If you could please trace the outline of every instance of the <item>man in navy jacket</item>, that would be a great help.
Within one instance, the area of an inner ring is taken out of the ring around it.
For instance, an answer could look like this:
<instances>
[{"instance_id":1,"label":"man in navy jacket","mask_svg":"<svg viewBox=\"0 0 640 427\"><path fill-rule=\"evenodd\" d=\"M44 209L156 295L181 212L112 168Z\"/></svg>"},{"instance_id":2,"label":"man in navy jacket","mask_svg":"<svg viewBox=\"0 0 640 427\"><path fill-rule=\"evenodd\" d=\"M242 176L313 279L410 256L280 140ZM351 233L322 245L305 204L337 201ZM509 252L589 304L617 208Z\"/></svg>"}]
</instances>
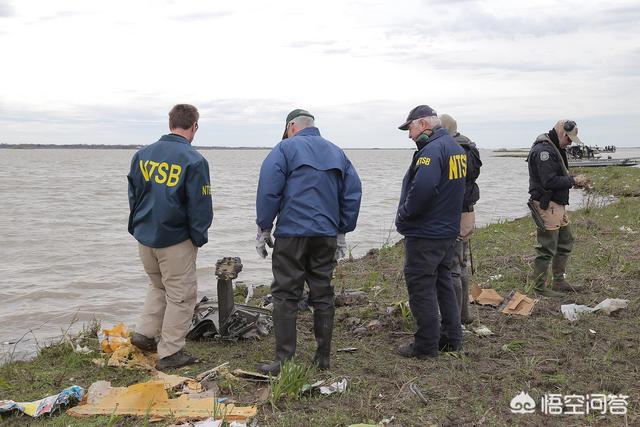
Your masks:
<instances>
[{"instance_id":1,"label":"man in navy jacket","mask_svg":"<svg viewBox=\"0 0 640 427\"><path fill-rule=\"evenodd\" d=\"M322 370L330 367L330 350L334 313L334 293L331 280L336 261L346 255L345 234L355 229L361 201L361 182L354 167L341 149L322 137L314 124L314 116L305 110L297 109L288 114L282 142L276 145L264 161L261 168L256 201L258 231L256 249L261 258L267 256L266 246L273 246L272 267L274 278L271 288L273 299L273 317L276 342L276 361L258 366L260 372L278 375L282 362L294 357L296 346L296 320L299 301L306 281L309 288L309 304L314 308L314 333L318 346L313 360ZM271 242L271 230L276 216L275 245Z\"/></svg>"},{"instance_id":2,"label":"man in navy jacket","mask_svg":"<svg viewBox=\"0 0 640 427\"><path fill-rule=\"evenodd\" d=\"M190 145L198 128L199 113L195 107L187 104L177 104L169 113L170 134L162 136L160 140L139 150L133 157L128 175L130 212L129 221L129 231L139 243L139 253L145 270L150 280L142 316L131 343L144 350L158 352L157 370L175 368L193 363L195 359L184 351L185 339L193 315L197 294L196 260L197 249L208 242L208 229L212 222L213 214L208 161Z\"/></svg>"},{"instance_id":3,"label":"man in navy jacket","mask_svg":"<svg viewBox=\"0 0 640 427\"><path fill-rule=\"evenodd\" d=\"M467 164L465 151L452 139L447 130L443 128L435 111L425 104L412 109L406 121L399 129L409 131L409 136L418 146L404 180L396 220L397 231L405 237L405 261L404 272L408 290L410 307L417 324L414 342L400 346L397 351L402 357L437 357L440 351L460 350L462 343L462 334L459 309L451 278L455 242L459 232ZM438 307L441 315L441 325L438 317Z\"/></svg>"}]
</instances>

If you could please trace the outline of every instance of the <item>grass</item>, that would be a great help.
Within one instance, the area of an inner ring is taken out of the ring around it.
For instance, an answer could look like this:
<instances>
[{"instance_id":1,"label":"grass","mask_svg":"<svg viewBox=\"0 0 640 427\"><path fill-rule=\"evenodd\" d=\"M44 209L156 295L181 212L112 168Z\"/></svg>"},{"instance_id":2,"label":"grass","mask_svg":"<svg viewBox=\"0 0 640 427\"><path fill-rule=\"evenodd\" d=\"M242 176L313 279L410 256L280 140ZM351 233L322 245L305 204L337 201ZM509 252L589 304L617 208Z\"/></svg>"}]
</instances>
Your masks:
<instances>
[{"instance_id":1,"label":"grass","mask_svg":"<svg viewBox=\"0 0 640 427\"><path fill-rule=\"evenodd\" d=\"M576 245L568 267L568 280L585 286L585 292L568 296L566 301L593 306L606 298L630 299L629 307L615 317L596 313L583 316L574 324L561 317L560 300L541 298L530 317L505 316L490 308L472 306L473 326L486 325L495 335L482 338L466 333L463 355L444 355L434 360L401 359L394 354L396 347L412 338L413 320L406 308L407 295L402 272L403 244L385 246L359 259L340 263L333 280L337 293L344 289L368 289L369 305L337 308L330 372L303 372L315 352L311 312L300 313L298 323L297 375L285 375L288 392L282 391L276 405L261 405L258 414L259 426L344 426L356 423L375 423L393 417L396 425L408 426L509 425L562 425L579 426L640 425L640 336L637 331L640 317L640 238L640 198L631 195L639 191L640 168L604 168L584 170L594 182L594 194L616 195L618 202L604 206L597 204L571 214ZM147 379L147 373L97 366L91 360L97 355L81 355L70 351L70 344L62 343L43 349L35 360L0 365L0 399L28 400L40 398L75 383L85 387L100 379L112 381L113 386L127 385ZM476 272L472 282L494 288L504 296L509 290L529 291L528 276L534 256L535 229L530 217L493 224L477 230L471 241ZM627 420L619 416L545 416L538 412L526 416L509 412L509 401L522 390L538 400L545 393L579 394L605 393L630 395ZM275 340L271 337L256 341L188 343L188 350L201 358L201 363L175 372L189 377L228 361L231 369L254 370L256 363L273 358ZM0 418L5 425L128 425L141 425L145 420L121 416L115 421L108 416L76 419L64 414L39 420L13 416ZM294 394L301 377L329 382L348 378L347 392L328 396ZM219 381L220 393L244 404L256 402L256 384L243 381ZM352 330L372 320L379 320L383 327L356 335ZM335 353L337 348L358 347L355 353ZM417 386L429 404L425 404L411 389ZM362 319L356 326L343 321L350 316ZM265 290L256 290L257 301ZM154 425L172 424L171 419ZM611 181L598 177L612 175Z\"/></svg>"},{"instance_id":2,"label":"grass","mask_svg":"<svg viewBox=\"0 0 640 427\"><path fill-rule=\"evenodd\" d=\"M296 400L300 398L303 386L310 383L313 370L310 365L295 362L293 359L282 364L280 375L277 377L270 377L270 381L272 392L270 402L273 407L277 408L277 403L283 399Z\"/></svg>"}]
</instances>

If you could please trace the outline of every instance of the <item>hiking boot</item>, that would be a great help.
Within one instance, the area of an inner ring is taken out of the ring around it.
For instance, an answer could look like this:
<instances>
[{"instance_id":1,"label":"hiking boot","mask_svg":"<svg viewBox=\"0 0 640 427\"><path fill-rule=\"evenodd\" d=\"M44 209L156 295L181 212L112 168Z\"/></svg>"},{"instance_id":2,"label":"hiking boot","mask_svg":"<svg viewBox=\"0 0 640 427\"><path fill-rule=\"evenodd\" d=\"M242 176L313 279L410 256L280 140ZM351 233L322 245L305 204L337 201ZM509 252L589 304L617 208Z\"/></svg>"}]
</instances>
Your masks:
<instances>
[{"instance_id":1,"label":"hiking boot","mask_svg":"<svg viewBox=\"0 0 640 427\"><path fill-rule=\"evenodd\" d=\"M172 369L181 367L189 365L197 362L197 359L185 351L184 350L180 350L172 355L159 359L156 366L156 370Z\"/></svg>"},{"instance_id":2,"label":"hiking boot","mask_svg":"<svg viewBox=\"0 0 640 427\"><path fill-rule=\"evenodd\" d=\"M409 343L402 345L397 348L397 352L400 356L408 358L414 358L422 359L433 358L438 357L438 352L430 353L421 353L417 352L414 346L414 343Z\"/></svg>"},{"instance_id":3,"label":"hiking boot","mask_svg":"<svg viewBox=\"0 0 640 427\"><path fill-rule=\"evenodd\" d=\"M157 343L154 338L149 338L139 333L135 333L131 338L131 344L140 349L146 351L153 352L157 352Z\"/></svg>"},{"instance_id":4,"label":"hiking boot","mask_svg":"<svg viewBox=\"0 0 640 427\"><path fill-rule=\"evenodd\" d=\"M578 285L573 285L569 284L563 277L559 279L554 279L553 283L552 288L554 291L565 292L578 292L583 290L583 287Z\"/></svg>"},{"instance_id":5,"label":"hiking boot","mask_svg":"<svg viewBox=\"0 0 640 427\"><path fill-rule=\"evenodd\" d=\"M565 296L562 292L558 292L550 288L543 285L544 286L537 286L533 289L534 291L537 295L552 298L561 298Z\"/></svg>"}]
</instances>

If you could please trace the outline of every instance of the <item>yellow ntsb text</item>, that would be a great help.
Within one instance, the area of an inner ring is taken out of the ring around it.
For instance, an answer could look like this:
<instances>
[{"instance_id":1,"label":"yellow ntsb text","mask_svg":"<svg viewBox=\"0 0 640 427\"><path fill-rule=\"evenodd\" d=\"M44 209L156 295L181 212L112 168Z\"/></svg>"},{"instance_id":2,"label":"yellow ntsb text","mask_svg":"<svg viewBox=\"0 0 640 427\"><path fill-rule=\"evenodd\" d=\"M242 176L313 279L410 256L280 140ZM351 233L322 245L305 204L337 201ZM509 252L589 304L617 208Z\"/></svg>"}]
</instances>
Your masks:
<instances>
[{"instance_id":1,"label":"yellow ntsb text","mask_svg":"<svg viewBox=\"0 0 640 427\"><path fill-rule=\"evenodd\" d=\"M457 154L449 157L449 180L457 179L461 179L466 177L467 173L467 158L466 154Z\"/></svg>"},{"instance_id":2,"label":"yellow ntsb text","mask_svg":"<svg viewBox=\"0 0 640 427\"><path fill-rule=\"evenodd\" d=\"M182 166L175 164L169 164L166 162L158 162L150 160L143 161L139 160L139 166L142 174L145 181L149 181L153 178L154 181L159 184L164 184L169 187L175 186L179 183Z\"/></svg>"}]
</instances>

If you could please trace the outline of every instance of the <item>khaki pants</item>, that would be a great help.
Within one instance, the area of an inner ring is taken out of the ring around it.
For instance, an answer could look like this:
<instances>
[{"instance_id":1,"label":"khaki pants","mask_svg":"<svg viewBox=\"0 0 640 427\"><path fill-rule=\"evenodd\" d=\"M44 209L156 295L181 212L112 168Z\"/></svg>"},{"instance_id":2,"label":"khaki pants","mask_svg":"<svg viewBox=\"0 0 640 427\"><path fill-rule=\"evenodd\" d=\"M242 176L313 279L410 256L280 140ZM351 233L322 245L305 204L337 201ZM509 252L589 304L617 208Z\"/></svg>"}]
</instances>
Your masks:
<instances>
[{"instance_id":1,"label":"khaki pants","mask_svg":"<svg viewBox=\"0 0 640 427\"><path fill-rule=\"evenodd\" d=\"M540 202L533 200L534 206L540 215L544 223L546 230L557 230L570 224L566 208L566 206L550 201L548 208L545 210L540 207Z\"/></svg>"},{"instance_id":2,"label":"khaki pants","mask_svg":"<svg viewBox=\"0 0 640 427\"><path fill-rule=\"evenodd\" d=\"M146 273L148 274L150 281L146 296L143 313L140 324L136 329L137 332L149 338L161 337L158 345L158 357L162 358L172 355L185 347L185 338L191 323L197 296L197 287L196 264L197 249L189 239L175 245L164 248L152 248L139 244L139 254Z\"/></svg>"}]
</instances>

